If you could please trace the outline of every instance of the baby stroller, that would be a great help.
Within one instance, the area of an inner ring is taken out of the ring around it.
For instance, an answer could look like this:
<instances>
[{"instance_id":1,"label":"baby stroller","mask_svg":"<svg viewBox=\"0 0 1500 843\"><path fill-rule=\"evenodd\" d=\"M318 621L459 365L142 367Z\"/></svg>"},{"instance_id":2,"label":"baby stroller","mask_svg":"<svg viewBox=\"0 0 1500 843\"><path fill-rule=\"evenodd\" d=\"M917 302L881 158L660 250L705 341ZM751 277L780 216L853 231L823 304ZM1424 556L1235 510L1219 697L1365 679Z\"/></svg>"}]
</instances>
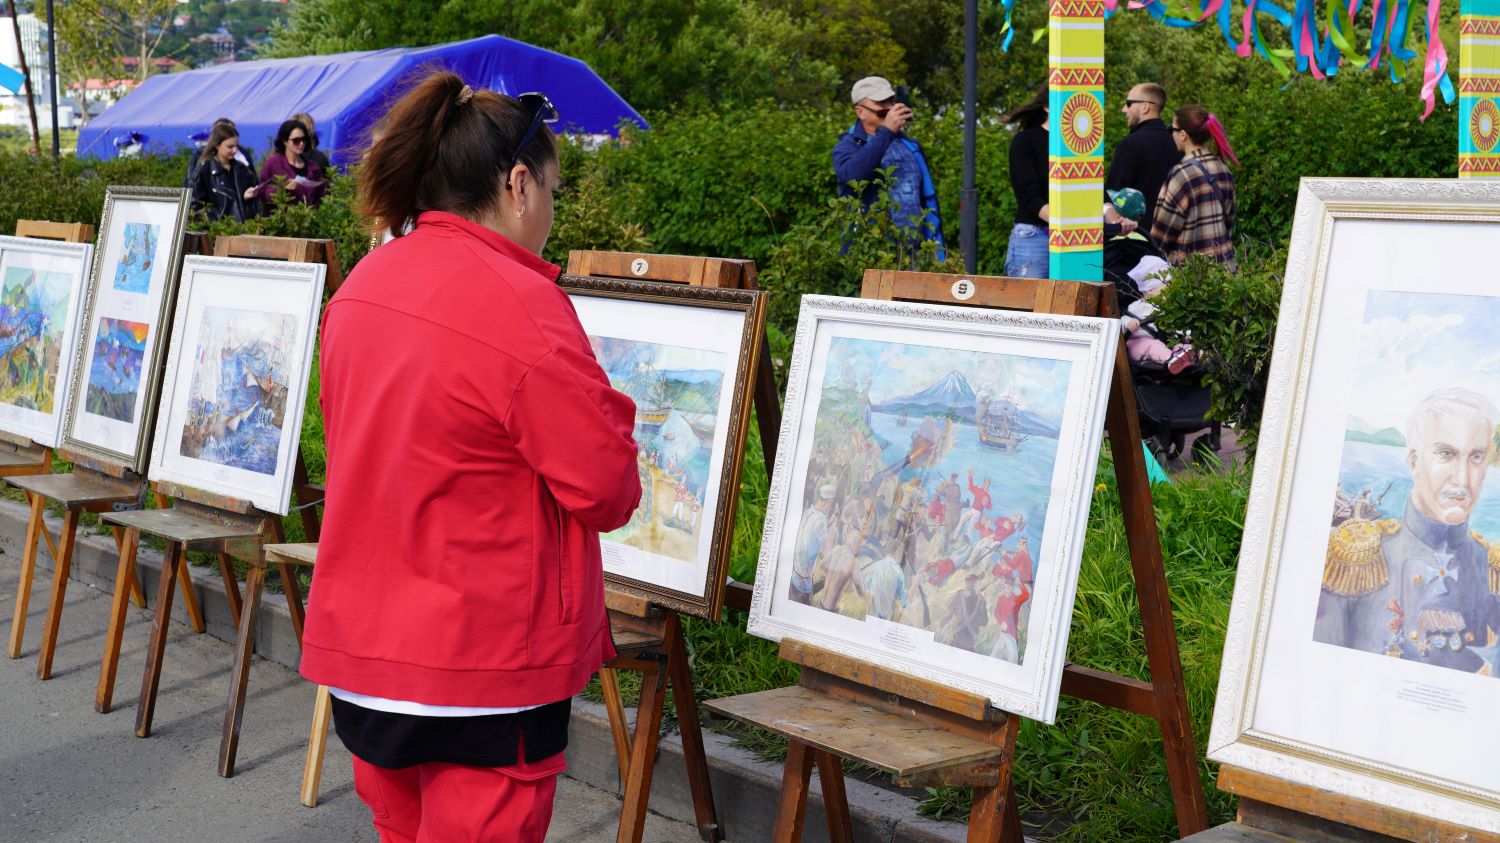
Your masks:
<instances>
[{"instance_id":1,"label":"baby stroller","mask_svg":"<svg viewBox=\"0 0 1500 843\"><path fill-rule=\"evenodd\" d=\"M1208 434L1198 437L1192 444L1191 461L1201 464L1209 453L1218 453L1221 443L1221 425L1207 417L1211 392L1204 382L1205 369L1191 358L1178 354L1163 363L1131 356L1130 368L1142 433L1150 450L1163 465L1182 457L1188 436L1206 430ZM1159 254L1151 244L1141 238L1112 237L1106 240L1104 262L1105 278L1114 284L1122 314L1133 315L1139 322L1138 335L1143 333L1160 340L1170 346L1179 338L1168 336L1154 325L1153 307L1147 302L1137 278L1144 259Z\"/></svg>"}]
</instances>

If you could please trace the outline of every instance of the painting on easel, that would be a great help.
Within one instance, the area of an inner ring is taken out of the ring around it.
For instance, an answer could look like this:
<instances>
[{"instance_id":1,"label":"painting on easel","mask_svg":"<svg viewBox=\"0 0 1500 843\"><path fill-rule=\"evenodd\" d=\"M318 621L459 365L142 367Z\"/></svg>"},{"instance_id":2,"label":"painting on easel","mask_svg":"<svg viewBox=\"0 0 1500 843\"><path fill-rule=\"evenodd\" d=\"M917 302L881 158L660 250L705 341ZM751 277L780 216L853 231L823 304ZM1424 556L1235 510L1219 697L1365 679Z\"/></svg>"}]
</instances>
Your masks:
<instances>
[{"instance_id":1,"label":"painting on easel","mask_svg":"<svg viewBox=\"0 0 1500 843\"><path fill-rule=\"evenodd\" d=\"M763 297L755 292L563 276L560 283L571 296L596 357L615 388L629 396L636 404L635 434L643 493L641 503L626 526L601 536L605 571L613 586L636 592L664 605L699 616L716 617L722 594L737 486L750 404L748 399L763 317Z\"/></svg>"},{"instance_id":2,"label":"painting on easel","mask_svg":"<svg viewBox=\"0 0 1500 843\"><path fill-rule=\"evenodd\" d=\"M75 350L81 299L93 246L86 244L62 243L0 236L0 428L50 447L58 442L72 375L71 359Z\"/></svg>"},{"instance_id":3,"label":"painting on easel","mask_svg":"<svg viewBox=\"0 0 1500 843\"><path fill-rule=\"evenodd\" d=\"M82 313L73 362L72 399L67 404L61 445L74 453L143 473L165 355L165 325L174 304L188 207L187 191L177 189L112 186L107 190L97 246L83 297Z\"/></svg>"},{"instance_id":4,"label":"painting on easel","mask_svg":"<svg viewBox=\"0 0 1500 843\"><path fill-rule=\"evenodd\" d=\"M803 300L750 620L750 632L777 640L788 637L986 696L1006 711L1050 721L1054 713L1118 329L1109 320L820 297Z\"/></svg>"},{"instance_id":5,"label":"painting on easel","mask_svg":"<svg viewBox=\"0 0 1500 843\"><path fill-rule=\"evenodd\" d=\"M193 257L185 261L183 283L149 477L250 501L265 511L284 513L287 507L313 352L325 268L322 264Z\"/></svg>"},{"instance_id":6,"label":"painting on easel","mask_svg":"<svg viewBox=\"0 0 1500 843\"><path fill-rule=\"evenodd\" d=\"M1500 454L1500 293L1487 244L1500 234L1500 184L1485 181L1304 179L1299 193L1265 404L1208 753L1211 760L1308 790L1307 811L1329 795L1358 800L1372 817L1404 815L1500 835L1500 738L1491 726L1500 702ZM1427 832L1415 818L1391 835L1461 839Z\"/></svg>"}]
</instances>

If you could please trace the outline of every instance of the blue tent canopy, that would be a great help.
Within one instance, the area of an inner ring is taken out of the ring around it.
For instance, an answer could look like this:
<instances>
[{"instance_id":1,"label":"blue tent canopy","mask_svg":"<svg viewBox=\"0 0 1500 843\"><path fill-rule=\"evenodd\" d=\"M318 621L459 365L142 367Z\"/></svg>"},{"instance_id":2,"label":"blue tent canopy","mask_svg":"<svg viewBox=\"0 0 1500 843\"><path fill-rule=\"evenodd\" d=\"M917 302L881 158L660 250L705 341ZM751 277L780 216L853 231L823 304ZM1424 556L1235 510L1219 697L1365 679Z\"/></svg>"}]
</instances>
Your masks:
<instances>
[{"instance_id":1,"label":"blue tent canopy","mask_svg":"<svg viewBox=\"0 0 1500 843\"><path fill-rule=\"evenodd\" d=\"M117 156L117 145L134 135L151 152L169 152L202 138L216 118L228 117L238 125L241 143L252 148L258 162L269 153L278 126L294 113L307 112L314 118L321 148L340 166L352 162L369 128L422 71L435 67L455 72L471 85L512 95L533 91L546 93L561 115L553 130L613 136L623 121L647 128L642 117L581 60L495 35L421 48L403 48L225 64L182 73L155 75L79 131L77 155L107 159Z\"/></svg>"}]
</instances>

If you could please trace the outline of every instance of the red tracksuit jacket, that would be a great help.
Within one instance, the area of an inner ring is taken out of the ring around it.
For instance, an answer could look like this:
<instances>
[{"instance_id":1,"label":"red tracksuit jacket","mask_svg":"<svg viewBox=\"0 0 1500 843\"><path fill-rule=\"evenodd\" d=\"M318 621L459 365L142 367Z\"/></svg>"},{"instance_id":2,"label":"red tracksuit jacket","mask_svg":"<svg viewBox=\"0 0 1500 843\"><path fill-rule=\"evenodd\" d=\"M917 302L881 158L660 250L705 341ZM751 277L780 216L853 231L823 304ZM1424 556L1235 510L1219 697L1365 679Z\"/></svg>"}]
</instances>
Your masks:
<instances>
[{"instance_id":1,"label":"red tracksuit jacket","mask_svg":"<svg viewBox=\"0 0 1500 843\"><path fill-rule=\"evenodd\" d=\"M308 680L368 695L450 706L522 706L552 702L577 693L613 650L606 619L598 534L624 525L640 499L631 399L609 387L566 294L554 284L560 270L500 235L449 213L426 212L412 233L384 245L362 260L325 310L320 351L321 396L328 453L326 512L306 619L301 672Z\"/></svg>"}]
</instances>

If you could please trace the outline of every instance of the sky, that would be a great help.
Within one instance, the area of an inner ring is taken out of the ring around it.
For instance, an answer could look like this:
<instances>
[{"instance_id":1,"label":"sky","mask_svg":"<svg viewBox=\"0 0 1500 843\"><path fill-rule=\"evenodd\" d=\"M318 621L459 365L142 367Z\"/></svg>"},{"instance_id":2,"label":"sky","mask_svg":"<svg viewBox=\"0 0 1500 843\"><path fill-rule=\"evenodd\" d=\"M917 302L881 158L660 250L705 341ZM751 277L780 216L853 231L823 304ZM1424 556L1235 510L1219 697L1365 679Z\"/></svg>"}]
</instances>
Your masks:
<instances>
[{"instance_id":1,"label":"sky","mask_svg":"<svg viewBox=\"0 0 1500 843\"><path fill-rule=\"evenodd\" d=\"M870 400L876 404L922 391L955 369L964 376L976 394L988 392L993 396L1013 395L1022 408L1052 418L1060 418L1066 399L1069 362L984 352L961 351L920 345L838 337L832 339L828 359L830 380L871 377Z\"/></svg>"},{"instance_id":2,"label":"sky","mask_svg":"<svg viewBox=\"0 0 1500 843\"><path fill-rule=\"evenodd\" d=\"M1413 405L1434 390L1456 386L1473 389L1500 405L1500 308L1500 297L1405 292L1373 291L1367 295L1354 381L1349 399L1350 413L1375 429L1391 427L1402 430Z\"/></svg>"}]
</instances>

